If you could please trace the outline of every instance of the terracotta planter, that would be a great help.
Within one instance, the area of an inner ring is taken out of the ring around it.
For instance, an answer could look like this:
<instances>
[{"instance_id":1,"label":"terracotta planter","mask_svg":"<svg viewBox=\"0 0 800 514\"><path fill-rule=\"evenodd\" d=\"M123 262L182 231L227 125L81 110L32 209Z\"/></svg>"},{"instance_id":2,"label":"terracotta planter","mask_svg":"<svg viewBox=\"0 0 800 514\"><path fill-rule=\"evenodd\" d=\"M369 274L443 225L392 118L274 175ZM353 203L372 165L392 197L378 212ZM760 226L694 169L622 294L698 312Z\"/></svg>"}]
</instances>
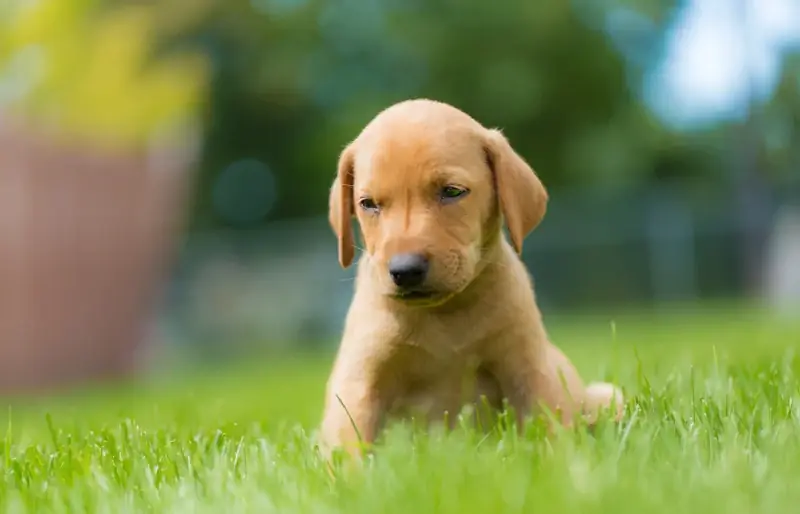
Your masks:
<instances>
[{"instance_id":1,"label":"terracotta planter","mask_svg":"<svg viewBox=\"0 0 800 514\"><path fill-rule=\"evenodd\" d=\"M69 141L0 120L0 394L56 388L77 383L123 376L133 371L182 221L190 175L190 152L173 150L156 152L107 150L80 142Z\"/></svg>"}]
</instances>

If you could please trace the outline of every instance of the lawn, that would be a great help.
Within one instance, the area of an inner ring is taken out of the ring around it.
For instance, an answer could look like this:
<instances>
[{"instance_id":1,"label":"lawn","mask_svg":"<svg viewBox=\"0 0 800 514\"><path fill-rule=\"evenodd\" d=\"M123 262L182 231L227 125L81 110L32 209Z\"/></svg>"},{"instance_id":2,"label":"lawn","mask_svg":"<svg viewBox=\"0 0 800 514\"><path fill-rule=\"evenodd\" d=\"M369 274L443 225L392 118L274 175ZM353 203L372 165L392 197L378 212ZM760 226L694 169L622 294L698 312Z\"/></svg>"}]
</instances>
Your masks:
<instances>
[{"instance_id":1,"label":"lawn","mask_svg":"<svg viewBox=\"0 0 800 514\"><path fill-rule=\"evenodd\" d=\"M148 378L142 382L35 401L16 399L0 417L0 508L4 512L246 512L451 513L532 512L582 513L737 512L796 512L800 501L800 359L794 353L800 346L800 319L776 318L754 308L720 307L615 317L549 317L551 336L574 360L587 379L611 379L621 384L628 395L627 412L622 425L602 424L593 436L577 430L548 443L533 427L518 435L513 429L499 429L488 438L468 430L428 434L414 433L401 424L390 428L375 457L361 473L342 474L332 481L314 452L312 438L331 355L283 358Z\"/></svg>"}]
</instances>

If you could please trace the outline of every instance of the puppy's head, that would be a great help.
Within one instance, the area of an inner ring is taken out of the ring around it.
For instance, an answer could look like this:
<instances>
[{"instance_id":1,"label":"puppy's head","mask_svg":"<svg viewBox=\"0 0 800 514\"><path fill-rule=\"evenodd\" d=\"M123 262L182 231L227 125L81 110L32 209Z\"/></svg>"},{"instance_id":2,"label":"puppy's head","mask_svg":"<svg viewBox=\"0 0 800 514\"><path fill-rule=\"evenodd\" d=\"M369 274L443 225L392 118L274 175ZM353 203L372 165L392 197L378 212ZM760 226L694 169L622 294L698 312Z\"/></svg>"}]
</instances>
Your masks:
<instances>
[{"instance_id":1,"label":"puppy's head","mask_svg":"<svg viewBox=\"0 0 800 514\"><path fill-rule=\"evenodd\" d=\"M336 178L331 190L329 220L339 240L339 261L344 268L351 264L355 252L351 221L353 214L357 217L374 278L386 295L403 302L424 305L439 305L464 289L482 268L487 252L499 239L502 218L507 225L513 246L519 253L525 236L539 224L546 210L547 194L536 174L514 150L499 131L485 128L460 110L442 103L426 100L413 100L397 104L380 113L341 154Z\"/></svg>"}]
</instances>

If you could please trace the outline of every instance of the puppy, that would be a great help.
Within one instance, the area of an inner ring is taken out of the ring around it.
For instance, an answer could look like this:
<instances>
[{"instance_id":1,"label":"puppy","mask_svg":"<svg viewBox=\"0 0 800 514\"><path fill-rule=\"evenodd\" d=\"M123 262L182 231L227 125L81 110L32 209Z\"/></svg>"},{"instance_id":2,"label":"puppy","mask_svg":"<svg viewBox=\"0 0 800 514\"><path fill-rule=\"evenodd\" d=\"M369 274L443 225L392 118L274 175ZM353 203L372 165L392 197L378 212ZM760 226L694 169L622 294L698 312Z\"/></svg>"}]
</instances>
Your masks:
<instances>
[{"instance_id":1,"label":"puppy","mask_svg":"<svg viewBox=\"0 0 800 514\"><path fill-rule=\"evenodd\" d=\"M340 266L349 267L356 253L351 219L356 216L364 245L358 265L354 296L346 319L342 341L327 386L319 443L325 454L339 447L356 456L362 443L372 444L388 417L415 414L429 422L454 418L465 404L478 401L501 410L504 399L513 408L520 424L530 415L547 411L568 426L580 415L592 422L601 408L612 408L618 420L622 413L622 393L612 385L600 383L585 387L569 359L548 340L527 270L519 257L525 237L541 222L549 197L539 178L498 130L488 129L457 108L435 101L419 99L400 102L379 113L342 152L329 200L329 221L337 237ZM503 222L508 230L510 241L503 235Z\"/></svg>"}]
</instances>

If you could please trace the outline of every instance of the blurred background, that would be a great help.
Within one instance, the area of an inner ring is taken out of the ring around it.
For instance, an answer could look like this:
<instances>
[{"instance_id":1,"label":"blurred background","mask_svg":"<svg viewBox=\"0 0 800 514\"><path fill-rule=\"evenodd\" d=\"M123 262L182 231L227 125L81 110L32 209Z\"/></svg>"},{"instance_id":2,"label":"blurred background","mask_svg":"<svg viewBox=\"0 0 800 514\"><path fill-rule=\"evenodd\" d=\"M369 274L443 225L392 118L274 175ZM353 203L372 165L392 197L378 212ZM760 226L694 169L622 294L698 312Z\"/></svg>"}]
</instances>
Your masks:
<instances>
[{"instance_id":1,"label":"blurred background","mask_svg":"<svg viewBox=\"0 0 800 514\"><path fill-rule=\"evenodd\" d=\"M378 111L403 98L426 97L452 103L488 126L500 127L542 178L553 198L544 223L527 239L523 257L535 277L544 315L566 312L616 312L715 302L752 302L796 317L800 309L800 0L582 0L496 3L473 0L144 0L8 0L0 4L0 392L55 386L96 378L121 376L171 360L219 363L221 359L335 348L352 291L353 269L340 270L327 218L327 197L339 152Z\"/></svg>"}]
</instances>

